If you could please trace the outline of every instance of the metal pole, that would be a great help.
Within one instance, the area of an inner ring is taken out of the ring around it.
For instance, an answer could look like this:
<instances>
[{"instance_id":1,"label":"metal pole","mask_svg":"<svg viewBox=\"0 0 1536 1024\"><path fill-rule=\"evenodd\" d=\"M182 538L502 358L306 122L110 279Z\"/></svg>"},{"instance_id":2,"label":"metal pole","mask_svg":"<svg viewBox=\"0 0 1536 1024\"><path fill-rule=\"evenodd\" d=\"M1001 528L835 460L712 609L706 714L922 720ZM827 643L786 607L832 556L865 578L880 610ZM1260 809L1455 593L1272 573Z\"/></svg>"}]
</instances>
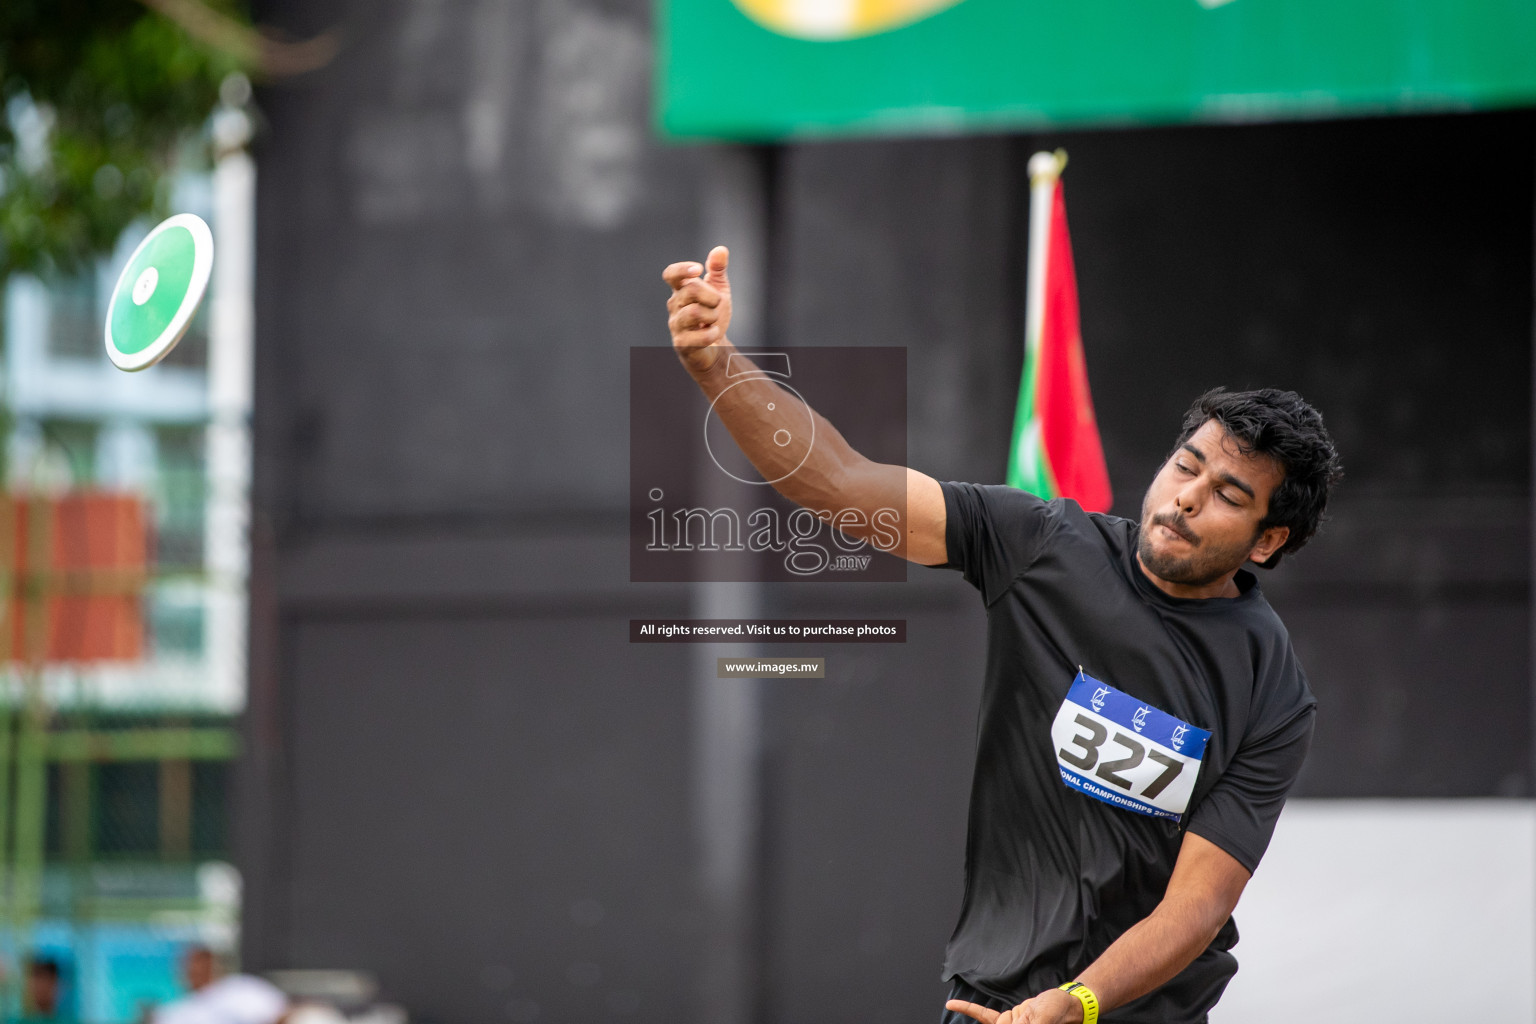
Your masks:
<instances>
[{"instance_id":1,"label":"metal pole","mask_svg":"<svg viewBox=\"0 0 1536 1024\"><path fill-rule=\"evenodd\" d=\"M1531 539L1531 576L1528 600L1531 688L1532 699L1528 756L1529 767L1525 796L1536 797L1536 305L1532 306L1532 368L1530 413L1531 419L1531 474L1528 486ZM1532 220L1531 231L1533 289L1536 289L1536 218ZM1532 191L1536 195L1536 182L1532 182Z\"/></svg>"},{"instance_id":2,"label":"metal pole","mask_svg":"<svg viewBox=\"0 0 1536 1024\"><path fill-rule=\"evenodd\" d=\"M13 657L12 642L18 611L18 578L13 564L16 552L18 503L8 496L0 495L0 927L9 929L12 902L10 891L12 880L10 850L10 824L12 808L10 799L13 719L11 704L13 699L11 666ZM0 997L5 993L4 972L0 970Z\"/></svg>"},{"instance_id":3,"label":"metal pole","mask_svg":"<svg viewBox=\"0 0 1536 1024\"><path fill-rule=\"evenodd\" d=\"M39 909L46 812L46 772L45 735L47 713L43 674L48 652L48 602L51 596L52 515L54 503L41 494L33 494L26 505L26 569L22 581L22 604L24 635L22 641L24 700L16 746L14 851L12 888L13 930L19 951Z\"/></svg>"},{"instance_id":4,"label":"metal pole","mask_svg":"<svg viewBox=\"0 0 1536 1024\"><path fill-rule=\"evenodd\" d=\"M10 797L11 778L13 716L10 709L9 676L9 659L0 662L0 683L6 687L6 692L0 695L0 929L7 935L13 935L14 871L9 845L10 821L12 809ZM10 1006L10 988L17 972L8 968L20 965L8 965L0 958L0 1007ZM10 627L9 619L0 616L0 626L8 631Z\"/></svg>"},{"instance_id":5,"label":"metal pole","mask_svg":"<svg viewBox=\"0 0 1536 1024\"><path fill-rule=\"evenodd\" d=\"M26 672L27 700L20 716L20 729L16 744L13 906L15 914L13 924L19 941L27 934L39 909L46 813L46 764L44 748L44 731L46 727L46 710L43 700L41 672L30 669Z\"/></svg>"},{"instance_id":6,"label":"metal pole","mask_svg":"<svg viewBox=\"0 0 1536 1024\"><path fill-rule=\"evenodd\" d=\"M207 490L205 538L207 653L211 687L225 707L244 707L246 692L251 452L250 425L253 389L255 163L245 147L251 136L251 121L245 110L251 86L243 76L231 75L221 87L221 106L215 116L213 131L217 153L213 175L215 237L218 253L211 293L208 380L210 418L207 430Z\"/></svg>"},{"instance_id":7,"label":"metal pole","mask_svg":"<svg viewBox=\"0 0 1536 1024\"><path fill-rule=\"evenodd\" d=\"M762 1012L763 923L759 912L763 875L760 853L763 813L761 680L718 680L717 657L750 655L751 645L690 644L693 656L694 764L693 800L705 923L698 1000L700 1024L755 1024ZM763 345L768 249L768 178L761 150L733 146L715 151L707 176L702 223L704 237L697 259L718 243L731 249L730 275L733 300L731 339L740 348ZM707 582L694 585L693 616L699 618L758 618L763 611L763 587L756 583ZM715 507L708 495L732 484L711 462L697 468L706 507Z\"/></svg>"},{"instance_id":8,"label":"metal pole","mask_svg":"<svg viewBox=\"0 0 1536 1024\"><path fill-rule=\"evenodd\" d=\"M10 843L13 806L11 795L15 718L11 708L15 693L12 665L14 656L13 639L21 613L20 578L15 564L20 511L20 500L0 494L0 929L14 939L15 872ZM0 1007L11 1006L11 986L19 983L20 960L10 966L0 960ZM13 952L20 954L19 945L12 941Z\"/></svg>"}]
</instances>

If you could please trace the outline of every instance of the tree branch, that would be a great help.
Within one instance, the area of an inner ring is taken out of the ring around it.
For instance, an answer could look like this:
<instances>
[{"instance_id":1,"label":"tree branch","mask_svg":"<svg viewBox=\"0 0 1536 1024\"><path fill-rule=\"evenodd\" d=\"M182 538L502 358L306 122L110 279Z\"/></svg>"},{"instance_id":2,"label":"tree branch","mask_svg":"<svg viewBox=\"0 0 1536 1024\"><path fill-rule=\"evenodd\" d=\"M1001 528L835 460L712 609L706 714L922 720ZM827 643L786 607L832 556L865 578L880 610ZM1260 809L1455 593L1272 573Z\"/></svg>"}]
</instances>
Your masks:
<instances>
[{"instance_id":1,"label":"tree branch","mask_svg":"<svg viewBox=\"0 0 1536 1024\"><path fill-rule=\"evenodd\" d=\"M207 6L200 0L139 0L143 5L177 24L192 38L235 57L256 73L271 77L291 76L315 70L327 64L338 53L339 41L334 29L300 42L280 41Z\"/></svg>"}]
</instances>

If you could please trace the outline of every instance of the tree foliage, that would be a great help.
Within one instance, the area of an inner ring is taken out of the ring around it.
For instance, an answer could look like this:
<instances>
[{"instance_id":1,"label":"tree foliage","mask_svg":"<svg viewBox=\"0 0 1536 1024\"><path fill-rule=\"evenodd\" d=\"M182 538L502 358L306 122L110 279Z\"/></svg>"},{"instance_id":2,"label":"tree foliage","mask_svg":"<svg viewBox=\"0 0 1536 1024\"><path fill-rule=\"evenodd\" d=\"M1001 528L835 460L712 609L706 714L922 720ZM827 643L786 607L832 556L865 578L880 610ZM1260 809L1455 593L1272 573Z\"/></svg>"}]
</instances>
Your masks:
<instances>
[{"instance_id":1,"label":"tree foliage","mask_svg":"<svg viewBox=\"0 0 1536 1024\"><path fill-rule=\"evenodd\" d=\"M218 102L219 86L230 73L244 70L241 53L195 41L182 25L134 0L0 0L0 197L0 283L13 272L75 271L110 249L129 222L145 214L166 214L169 173L174 166L194 166L209 159L203 126ZM212 12L243 26L248 22L233 0L205 0Z\"/></svg>"}]
</instances>

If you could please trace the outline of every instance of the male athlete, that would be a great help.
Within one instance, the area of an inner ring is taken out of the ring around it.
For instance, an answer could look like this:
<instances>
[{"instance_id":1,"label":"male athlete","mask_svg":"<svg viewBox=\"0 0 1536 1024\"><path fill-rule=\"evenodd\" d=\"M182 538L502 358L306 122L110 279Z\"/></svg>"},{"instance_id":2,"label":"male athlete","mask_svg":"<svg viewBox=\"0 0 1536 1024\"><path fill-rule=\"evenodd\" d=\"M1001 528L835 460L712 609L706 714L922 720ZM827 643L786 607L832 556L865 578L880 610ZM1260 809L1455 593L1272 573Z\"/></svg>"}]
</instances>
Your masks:
<instances>
[{"instance_id":1,"label":"male athlete","mask_svg":"<svg viewBox=\"0 0 1536 1024\"><path fill-rule=\"evenodd\" d=\"M819 416L812 447L787 445L771 379L726 380L731 308L726 249L717 246L706 261L668 266L670 327L675 351L749 459L789 499L820 514L861 511L838 521L872 522L876 509L906 507L906 529L895 553L920 564L959 569L984 597L988 618L988 651L969 818L964 902L946 953L945 978L953 980L945 1024L972 1018L986 1024L1091 1024L1095 1022L1202 1023L1236 970L1233 909L1263 853L1310 742L1315 705L1283 627L1243 563L1270 567L1313 536L1341 469L1319 414L1292 392L1209 392L1195 401L1172 452L1147 489L1139 522L1085 512L1071 500L1046 501L1010 487L939 482L910 468L880 466L861 456Z\"/></svg>"}]
</instances>

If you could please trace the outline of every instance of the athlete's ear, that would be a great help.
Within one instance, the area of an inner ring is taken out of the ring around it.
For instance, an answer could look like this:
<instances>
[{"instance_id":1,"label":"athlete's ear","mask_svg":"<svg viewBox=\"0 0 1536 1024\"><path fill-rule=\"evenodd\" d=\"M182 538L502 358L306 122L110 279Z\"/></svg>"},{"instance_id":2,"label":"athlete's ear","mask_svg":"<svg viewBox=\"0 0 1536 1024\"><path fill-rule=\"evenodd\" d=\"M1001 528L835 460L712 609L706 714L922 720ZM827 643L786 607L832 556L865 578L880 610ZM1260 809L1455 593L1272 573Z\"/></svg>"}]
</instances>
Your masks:
<instances>
[{"instance_id":1,"label":"athlete's ear","mask_svg":"<svg viewBox=\"0 0 1536 1024\"><path fill-rule=\"evenodd\" d=\"M1290 531L1288 526L1274 526L1263 531L1248 556L1249 560L1260 565L1266 561L1288 541Z\"/></svg>"}]
</instances>

